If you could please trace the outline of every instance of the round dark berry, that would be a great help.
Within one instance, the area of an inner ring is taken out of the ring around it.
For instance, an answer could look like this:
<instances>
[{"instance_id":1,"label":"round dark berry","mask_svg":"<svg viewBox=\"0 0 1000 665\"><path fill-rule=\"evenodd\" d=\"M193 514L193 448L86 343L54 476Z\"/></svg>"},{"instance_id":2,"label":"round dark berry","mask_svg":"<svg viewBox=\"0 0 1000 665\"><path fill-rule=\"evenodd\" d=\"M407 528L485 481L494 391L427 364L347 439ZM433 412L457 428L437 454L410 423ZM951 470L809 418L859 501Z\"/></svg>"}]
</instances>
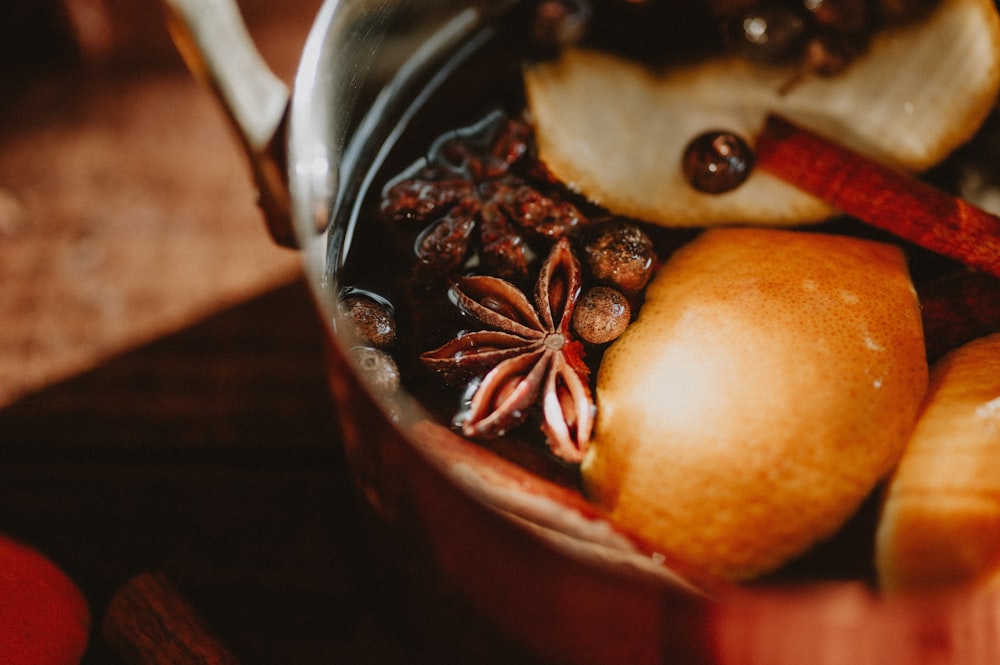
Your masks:
<instances>
[{"instance_id":1,"label":"round dark berry","mask_svg":"<svg viewBox=\"0 0 1000 665\"><path fill-rule=\"evenodd\" d=\"M388 354L381 350L369 347L359 346L351 349L350 356L367 384L376 395L391 395L399 389L400 383L400 372L394 359Z\"/></svg>"},{"instance_id":2,"label":"round dark berry","mask_svg":"<svg viewBox=\"0 0 1000 665\"><path fill-rule=\"evenodd\" d=\"M700 135L690 142L684 152L682 166L685 177L694 188L704 193L718 194L730 191L741 185L749 176L753 168L754 154L748 144L736 134L726 131L710 131Z\"/></svg>"},{"instance_id":3,"label":"round dark berry","mask_svg":"<svg viewBox=\"0 0 1000 665\"><path fill-rule=\"evenodd\" d=\"M394 319L386 307L371 298L359 295L352 295L345 298L340 304L341 312L349 323L361 344L379 348L387 348L395 342L396 336L396 327Z\"/></svg>"},{"instance_id":4,"label":"round dark berry","mask_svg":"<svg viewBox=\"0 0 1000 665\"><path fill-rule=\"evenodd\" d=\"M551 48L560 48L576 43L582 39L588 26L591 10L589 0L542 0L538 6L532 30L535 41L539 46Z\"/></svg>"},{"instance_id":5,"label":"round dark berry","mask_svg":"<svg viewBox=\"0 0 1000 665\"><path fill-rule=\"evenodd\" d=\"M783 7L763 6L754 8L734 18L727 29L730 44L734 51L743 56L757 61L771 63L787 63L797 59L804 43L807 31L806 23L801 13Z\"/></svg>"}]
</instances>

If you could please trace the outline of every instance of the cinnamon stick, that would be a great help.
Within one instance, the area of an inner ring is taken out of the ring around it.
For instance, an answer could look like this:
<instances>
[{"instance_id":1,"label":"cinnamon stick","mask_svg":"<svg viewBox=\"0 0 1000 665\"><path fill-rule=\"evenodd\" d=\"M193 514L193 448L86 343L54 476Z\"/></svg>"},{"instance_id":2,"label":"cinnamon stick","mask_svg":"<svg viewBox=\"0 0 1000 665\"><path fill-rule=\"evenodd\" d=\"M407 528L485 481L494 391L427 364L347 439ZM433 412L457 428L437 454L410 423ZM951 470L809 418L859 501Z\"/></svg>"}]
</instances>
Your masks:
<instances>
[{"instance_id":1,"label":"cinnamon stick","mask_svg":"<svg viewBox=\"0 0 1000 665\"><path fill-rule=\"evenodd\" d=\"M102 623L102 634L109 644L131 665L238 665L236 658L210 630L205 622L185 600L167 577L159 573L143 573L132 578L113 596Z\"/></svg>"},{"instance_id":2,"label":"cinnamon stick","mask_svg":"<svg viewBox=\"0 0 1000 665\"><path fill-rule=\"evenodd\" d=\"M846 214L938 253L1000 277L1000 218L947 193L910 175L898 172L779 117L770 116L756 141L757 167L825 201Z\"/></svg>"},{"instance_id":3,"label":"cinnamon stick","mask_svg":"<svg viewBox=\"0 0 1000 665\"><path fill-rule=\"evenodd\" d=\"M934 361L947 352L977 338L1000 331L1000 280L984 273L969 272L941 277L916 285L920 299L928 359Z\"/></svg>"}]
</instances>

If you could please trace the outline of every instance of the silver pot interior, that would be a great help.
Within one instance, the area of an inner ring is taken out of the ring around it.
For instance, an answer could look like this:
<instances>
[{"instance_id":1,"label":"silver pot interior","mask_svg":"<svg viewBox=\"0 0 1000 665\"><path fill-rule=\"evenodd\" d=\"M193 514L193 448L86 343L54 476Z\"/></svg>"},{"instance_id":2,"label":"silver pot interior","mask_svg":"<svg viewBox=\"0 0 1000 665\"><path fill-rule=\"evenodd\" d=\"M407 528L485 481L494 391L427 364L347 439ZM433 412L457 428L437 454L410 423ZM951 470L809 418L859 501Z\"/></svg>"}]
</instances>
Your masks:
<instances>
[{"instance_id":1,"label":"silver pot interior","mask_svg":"<svg viewBox=\"0 0 1000 665\"><path fill-rule=\"evenodd\" d=\"M324 245L320 262L309 262L310 271L328 290L338 285L344 255L349 251L357 221L359 195L372 186L374 176L408 122L439 83L452 62L460 62L476 44L459 47L513 2L459 2L452 0L413 2L374 2L363 0L330 0L323 5L306 44L291 101L289 136L289 166L294 220L299 239L314 251L317 243Z\"/></svg>"}]
</instances>

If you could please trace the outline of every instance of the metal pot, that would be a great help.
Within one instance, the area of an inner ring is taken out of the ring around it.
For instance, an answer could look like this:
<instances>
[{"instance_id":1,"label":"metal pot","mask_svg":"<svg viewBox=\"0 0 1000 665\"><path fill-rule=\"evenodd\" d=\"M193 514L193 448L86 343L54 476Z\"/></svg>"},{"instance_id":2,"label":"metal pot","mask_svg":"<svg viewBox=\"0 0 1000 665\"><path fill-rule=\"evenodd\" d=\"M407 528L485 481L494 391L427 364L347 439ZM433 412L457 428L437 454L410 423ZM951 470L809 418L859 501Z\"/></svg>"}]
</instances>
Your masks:
<instances>
[{"instance_id":1,"label":"metal pot","mask_svg":"<svg viewBox=\"0 0 1000 665\"><path fill-rule=\"evenodd\" d=\"M374 508L390 523L419 542L434 563L491 620L526 648L553 662L578 664L675 663L983 663L1000 661L1000 600L995 592L958 590L937 597L903 601L879 599L859 583L848 582L798 588L739 588L714 582L692 570L650 556L579 496L458 439L428 421L418 403L404 392L389 400L372 392L350 359L351 340L342 330L334 303L339 290L337 263L353 229L330 222L347 206L398 127L434 82L424 77L442 57L516 0L329 0L321 7L304 50L292 93L268 70L250 41L233 0L164 0L176 42L194 72L216 91L248 153L270 231L279 244L299 247L317 308L328 327L330 384L343 429L348 458Z\"/></svg>"}]
</instances>

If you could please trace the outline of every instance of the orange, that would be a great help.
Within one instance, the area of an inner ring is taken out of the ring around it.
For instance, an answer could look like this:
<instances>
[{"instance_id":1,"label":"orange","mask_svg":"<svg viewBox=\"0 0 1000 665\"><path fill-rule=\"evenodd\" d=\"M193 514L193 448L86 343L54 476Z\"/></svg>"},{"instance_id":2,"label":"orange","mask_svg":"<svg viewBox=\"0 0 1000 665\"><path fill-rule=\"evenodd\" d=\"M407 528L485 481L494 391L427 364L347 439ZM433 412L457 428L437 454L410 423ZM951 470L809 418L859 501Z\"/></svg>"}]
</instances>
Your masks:
<instances>
[{"instance_id":1,"label":"orange","mask_svg":"<svg viewBox=\"0 0 1000 665\"><path fill-rule=\"evenodd\" d=\"M967 344L944 358L933 368L928 396L910 443L890 483L877 532L876 563L881 585L888 591L926 589L993 578L1000 582L1000 333Z\"/></svg>"},{"instance_id":2,"label":"orange","mask_svg":"<svg viewBox=\"0 0 1000 665\"><path fill-rule=\"evenodd\" d=\"M670 258L651 283L637 321L608 349L598 373L596 395L598 410L595 435L581 467L586 494L611 512L613 519L651 546L728 579L743 580L770 571L835 532L898 461L912 429L928 380L919 307L901 251L887 244L833 235L782 230L721 228L707 231Z\"/></svg>"}]
</instances>

